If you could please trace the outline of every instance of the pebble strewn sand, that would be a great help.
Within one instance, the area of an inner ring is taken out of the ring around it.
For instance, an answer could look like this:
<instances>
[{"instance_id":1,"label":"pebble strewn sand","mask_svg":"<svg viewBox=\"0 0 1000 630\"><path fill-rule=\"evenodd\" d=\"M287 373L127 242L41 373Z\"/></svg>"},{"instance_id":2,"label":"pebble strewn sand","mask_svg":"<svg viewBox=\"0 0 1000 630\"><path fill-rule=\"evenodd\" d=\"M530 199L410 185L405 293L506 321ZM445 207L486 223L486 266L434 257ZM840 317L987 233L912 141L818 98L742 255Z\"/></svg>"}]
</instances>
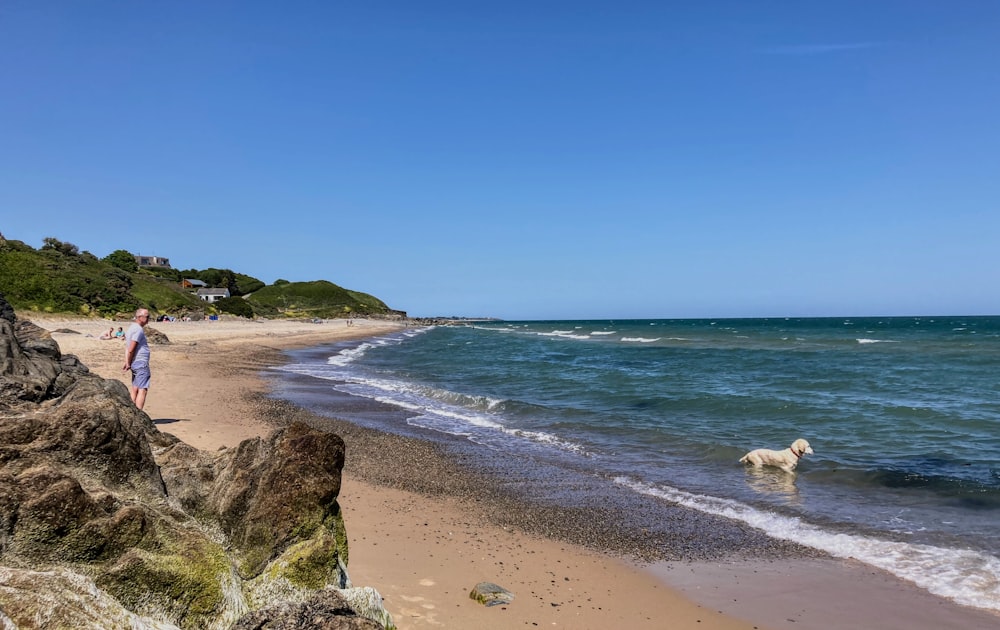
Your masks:
<instances>
[{"instance_id":1,"label":"pebble strewn sand","mask_svg":"<svg viewBox=\"0 0 1000 630\"><path fill-rule=\"evenodd\" d=\"M289 403L258 395L251 398L255 414L276 425L295 419L341 435L349 447L345 473L369 483L435 496L448 496L462 501L464 510L503 528L514 528L610 554L648 562L663 560L705 561L740 558L775 559L818 555L812 550L774 539L748 526L624 491L600 479L588 480L567 474L564 501L535 497L532 488L536 480L550 487L563 483L552 476L560 472L545 468L526 480L527 471L518 469L524 462L493 473L483 470L483 453L458 441L452 449L440 444L364 428L345 421L315 415Z\"/></svg>"}]
</instances>

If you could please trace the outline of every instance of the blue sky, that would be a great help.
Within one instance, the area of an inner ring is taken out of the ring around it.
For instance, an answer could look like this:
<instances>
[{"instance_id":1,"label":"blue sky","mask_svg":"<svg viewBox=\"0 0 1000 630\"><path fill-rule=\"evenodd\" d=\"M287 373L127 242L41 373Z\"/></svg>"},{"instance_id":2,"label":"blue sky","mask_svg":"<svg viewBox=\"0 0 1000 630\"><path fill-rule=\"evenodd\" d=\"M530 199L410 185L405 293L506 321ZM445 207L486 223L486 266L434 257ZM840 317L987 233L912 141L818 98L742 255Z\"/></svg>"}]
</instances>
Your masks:
<instances>
[{"instance_id":1,"label":"blue sky","mask_svg":"<svg viewBox=\"0 0 1000 630\"><path fill-rule=\"evenodd\" d=\"M411 315L495 316L510 319L861 315L1000 314L1000 2L590 2L45 2L0 0L0 233L37 247L50 235L102 256L116 249L166 256L180 268L227 267L267 281L324 279L377 296Z\"/></svg>"}]
</instances>

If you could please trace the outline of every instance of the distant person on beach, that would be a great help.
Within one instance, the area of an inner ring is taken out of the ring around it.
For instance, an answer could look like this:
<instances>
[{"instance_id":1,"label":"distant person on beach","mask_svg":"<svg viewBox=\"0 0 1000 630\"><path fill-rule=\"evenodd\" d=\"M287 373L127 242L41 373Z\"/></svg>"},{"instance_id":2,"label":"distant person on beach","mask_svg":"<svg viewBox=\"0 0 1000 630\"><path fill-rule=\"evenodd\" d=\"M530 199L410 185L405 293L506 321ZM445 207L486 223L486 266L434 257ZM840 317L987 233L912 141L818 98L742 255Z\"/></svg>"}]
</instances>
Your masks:
<instances>
[{"instance_id":1,"label":"distant person on beach","mask_svg":"<svg viewBox=\"0 0 1000 630\"><path fill-rule=\"evenodd\" d=\"M114 334L115 338L122 339L125 335L125 334L122 328L123 327L119 327L117 331Z\"/></svg>"},{"instance_id":2,"label":"distant person on beach","mask_svg":"<svg viewBox=\"0 0 1000 630\"><path fill-rule=\"evenodd\" d=\"M148 323L150 315L147 309L139 308L135 314L135 322L131 324L125 335L126 345L125 359L122 370L131 370L132 376L132 384L130 388L130 396L137 408L141 410L144 405L150 381L150 372L149 365L150 351L144 329Z\"/></svg>"},{"instance_id":3,"label":"distant person on beach","mask_svg":"<svg viewBox=\"0 0 1000 630\"><path fill-rule=\"evenodd\" d=\"M99 339L104 340L109 340L114 338L114 329L112 326L108 331L100 335Z\"/></svg>"}]
</instances>

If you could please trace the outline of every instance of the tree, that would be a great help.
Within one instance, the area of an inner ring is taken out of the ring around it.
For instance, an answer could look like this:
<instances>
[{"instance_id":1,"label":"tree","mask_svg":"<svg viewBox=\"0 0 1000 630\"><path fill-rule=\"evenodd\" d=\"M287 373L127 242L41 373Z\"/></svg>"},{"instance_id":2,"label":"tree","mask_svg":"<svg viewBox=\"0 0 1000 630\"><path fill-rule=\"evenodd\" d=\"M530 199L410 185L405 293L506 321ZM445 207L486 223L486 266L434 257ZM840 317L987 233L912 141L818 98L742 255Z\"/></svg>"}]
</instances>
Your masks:
<instances>
[{"instance_id":1,"label":"tree","mask_svg":"<svg viewBox=\"0 0 1000 630\"><path fill-rule=\"evenodd\" d=\"M43 245L42 250L54 250L66 256L79 256L79 248L75 245L68 242L64 242L52 237L47 237L43 239Z\"/></svg>"},{"instance_id":2,"label":"tree","mask_svg":"<svg viewBox=\"0 0 1000 630\"><path fill-rule=\"evenodd\" d=\"M133 254L124 249L120 249L114 251L104 258L103 261L115 267L124 271L133 273L138 271L138 265Z\"/></svg>"}]
</instances>

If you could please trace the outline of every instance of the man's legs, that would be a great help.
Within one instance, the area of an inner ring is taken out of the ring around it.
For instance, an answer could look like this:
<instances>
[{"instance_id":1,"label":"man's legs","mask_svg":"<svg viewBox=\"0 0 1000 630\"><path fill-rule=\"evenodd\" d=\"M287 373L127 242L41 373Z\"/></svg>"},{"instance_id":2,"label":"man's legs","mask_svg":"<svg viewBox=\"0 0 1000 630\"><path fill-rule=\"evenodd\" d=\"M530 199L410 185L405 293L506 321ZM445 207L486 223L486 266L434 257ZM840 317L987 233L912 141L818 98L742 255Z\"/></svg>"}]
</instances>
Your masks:
<instances>
[{"instance_id":1,"label":"man's legs","mask_svg":"<svg viewBox=\"0 0 1000 630\"><path fill-rule=\"evenodd\" d=\"M142 410L145 402L150 380L150 375L149 366L145 364L133 364L132 369L132 384L130 388L130 397L138 409Z\"/></svg>"}]
</instances>

